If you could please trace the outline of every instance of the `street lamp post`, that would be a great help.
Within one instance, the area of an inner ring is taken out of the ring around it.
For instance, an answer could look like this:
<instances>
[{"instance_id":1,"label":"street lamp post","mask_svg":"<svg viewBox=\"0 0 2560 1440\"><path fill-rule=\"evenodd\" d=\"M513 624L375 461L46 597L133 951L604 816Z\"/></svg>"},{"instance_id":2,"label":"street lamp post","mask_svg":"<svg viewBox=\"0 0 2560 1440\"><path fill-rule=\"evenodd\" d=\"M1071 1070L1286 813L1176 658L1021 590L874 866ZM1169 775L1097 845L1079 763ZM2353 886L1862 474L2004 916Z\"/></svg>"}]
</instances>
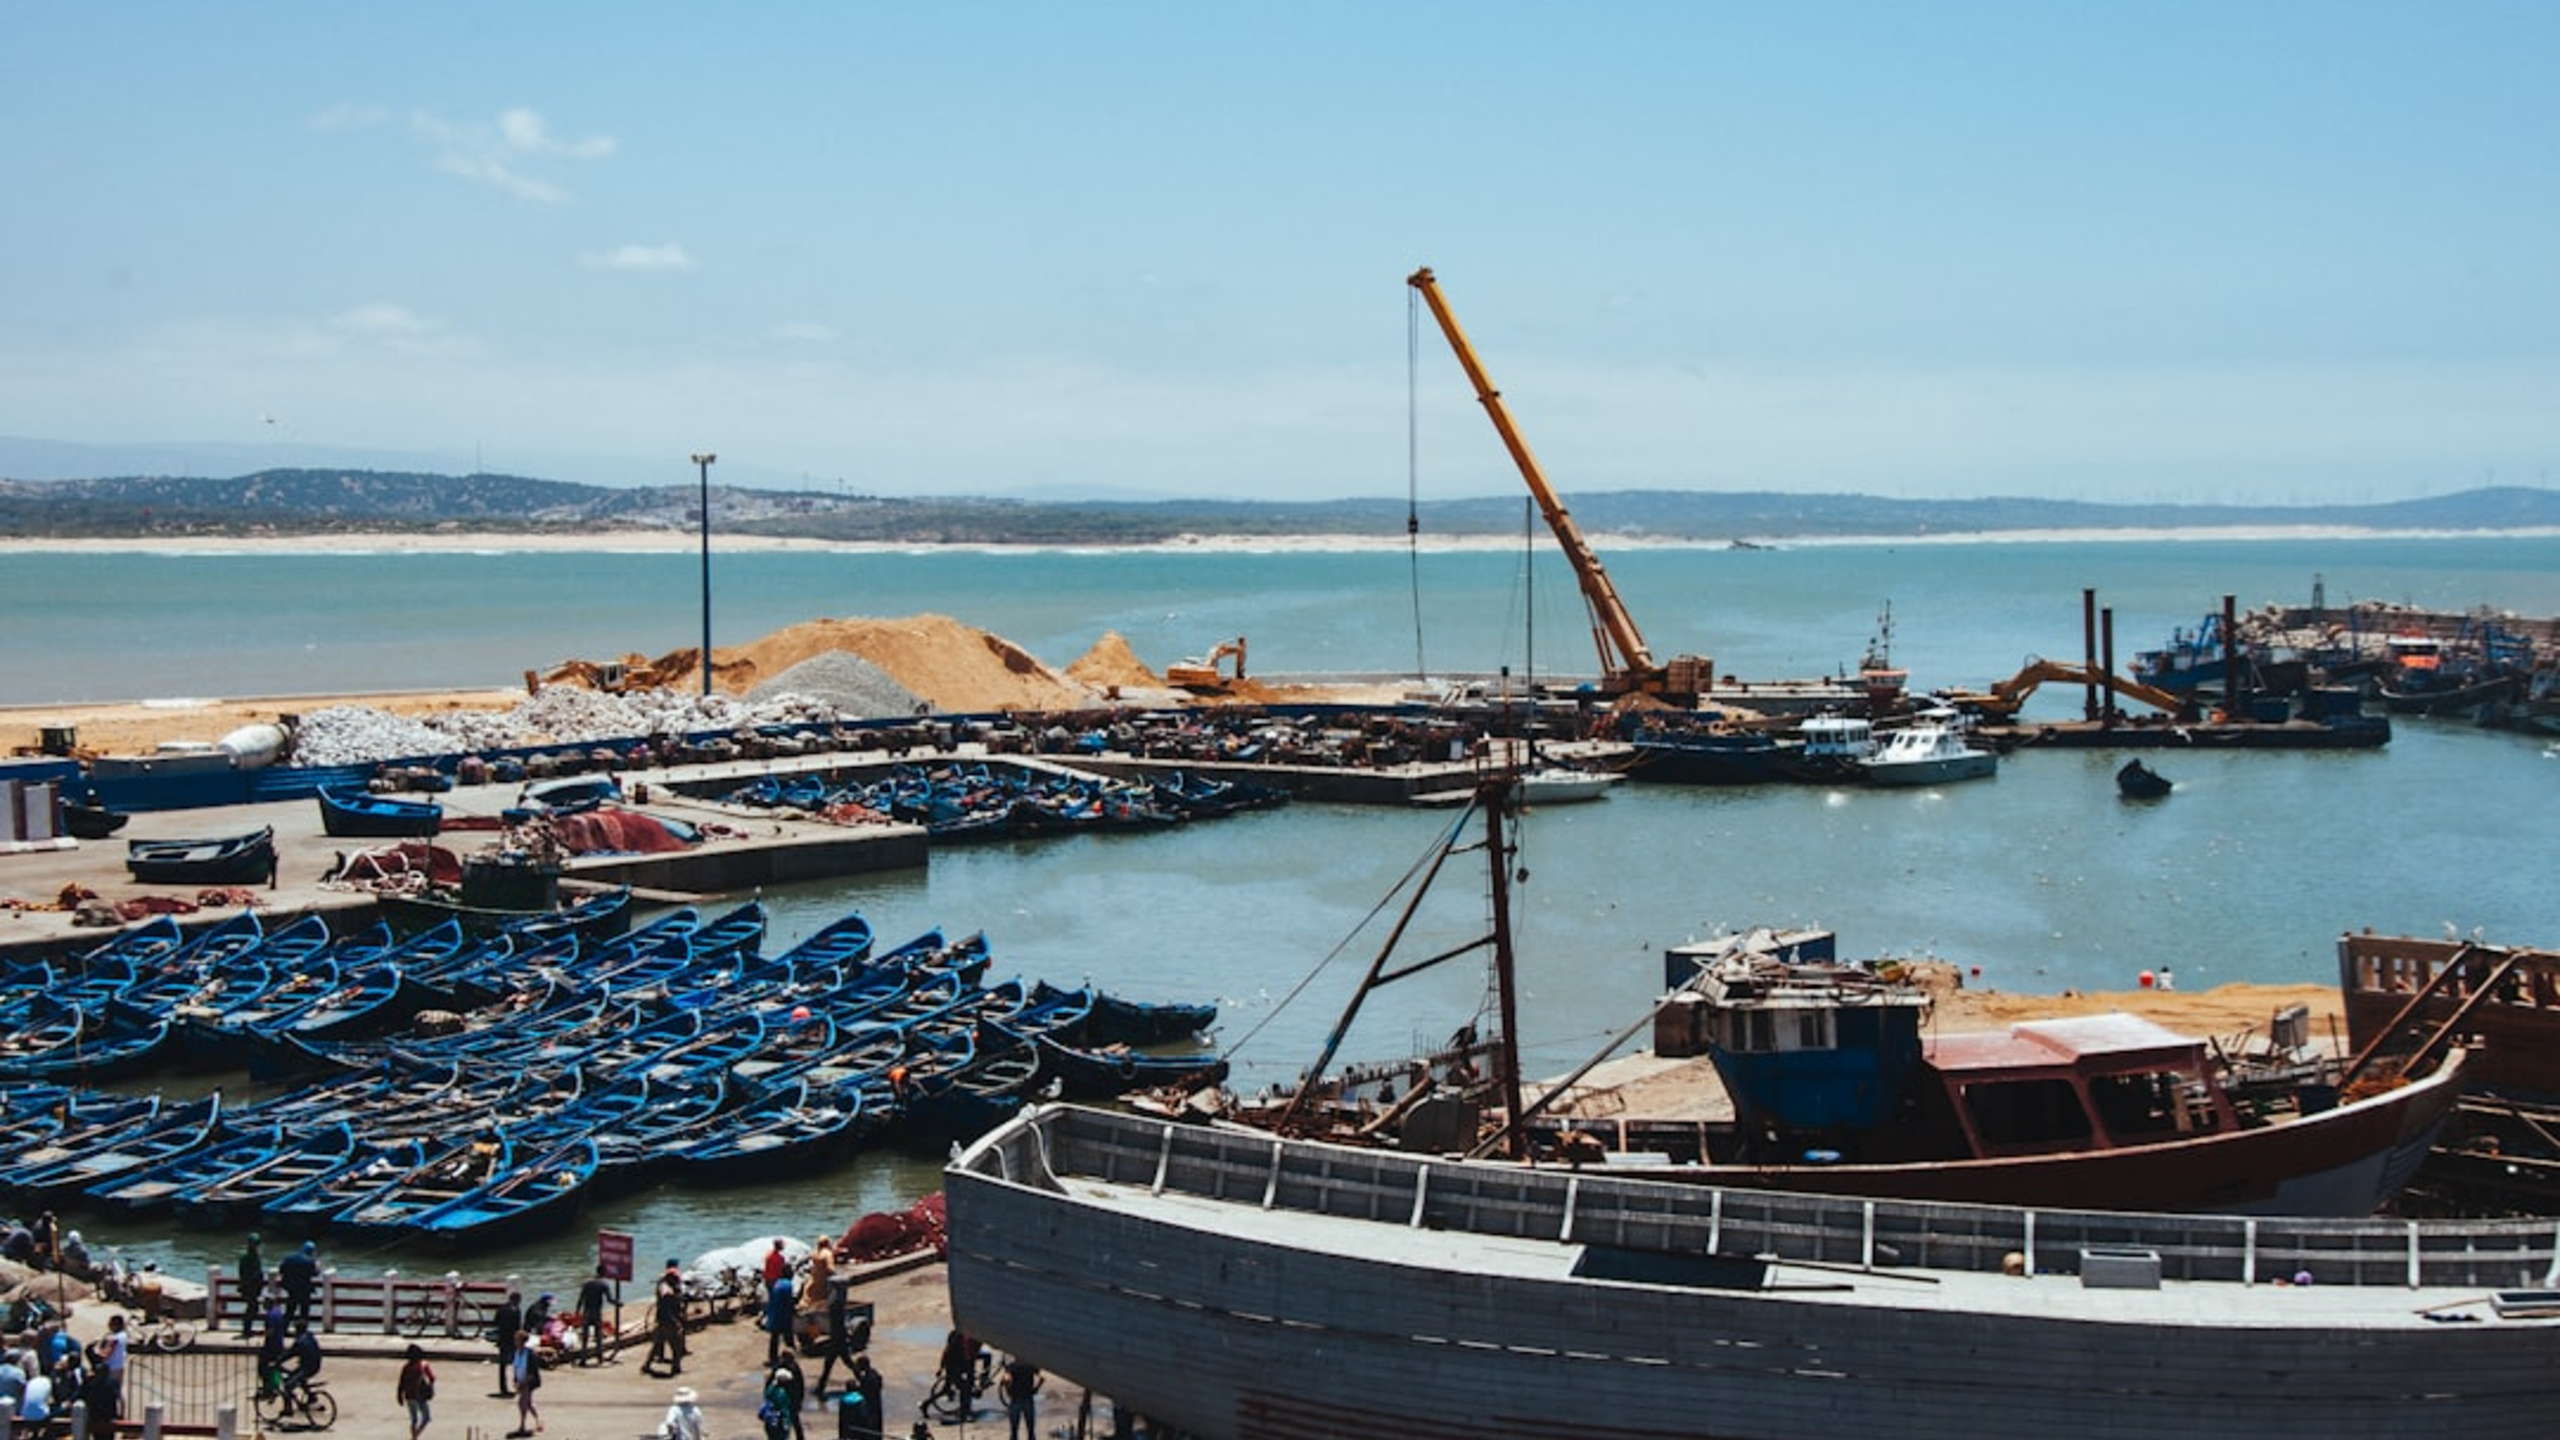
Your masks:
<instances>
[{"instance_id":1,"label":"street lamp post","mask_svg":"<svg viewBox=\"0 0 2560 1440\"><path fill-rule=\"evenodd\" d=\"M713 452L693 453L690 458L697 465L700 484L702 634L701 651L701 694L707 698L712 694L712 646L710 544L711 518L708 495L708 468L717 458Z\"/></svg>"}]
</instances>

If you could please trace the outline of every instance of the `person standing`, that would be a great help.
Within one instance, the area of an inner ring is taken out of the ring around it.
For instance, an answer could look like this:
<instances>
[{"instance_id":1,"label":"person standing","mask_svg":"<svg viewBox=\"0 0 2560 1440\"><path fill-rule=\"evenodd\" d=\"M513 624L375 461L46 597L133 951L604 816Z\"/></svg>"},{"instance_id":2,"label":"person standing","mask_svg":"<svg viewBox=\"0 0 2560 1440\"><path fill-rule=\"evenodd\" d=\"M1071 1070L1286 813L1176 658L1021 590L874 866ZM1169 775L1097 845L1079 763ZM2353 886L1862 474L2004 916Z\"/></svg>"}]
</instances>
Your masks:
<instances>
[{"instance_id":1,"label":"person standing","mask_svg":"<svg viewBox=\"0 0 2560 1440\"><path fill-rule=\"evenodd\" d=\"M792 1440L806 1440L802 1416L807 1390L806 1376L792 1350L787 1346L774 1368L774 1372L780 1379L786 1403L784 1407Z\"/></svg>"},{"instance_id":2,"label":"person standing","mask_svg":"<svg viewBox=\"0 0 2560 1440\"><path fill-rule=\"evenodd\" d=\"M502 1398L512 1395L512 1372L516 1348L516 1338L522 1329L524 1316L520 1291L511 1287L493 1315L491 1335L496 1349L499 1388L497 1395Z\"/></svg>"},{"instance_id":3,"label":"person standing","mask_svg":"<svg viewBox=\"0 0 2560 1440\"><path fill-rule=\"evenodd\" d=\"M823 1404L832 1372L840 1359L850 1364L853 1358L848 1321L850 1277L831 1277L825 1308L826 1340L824 1362L814 1391Z\"/></svg>"},{"instance_id":4,"label":"person standing","mask_svg":"<svg viewBox=\"0 0 2560 1440\"><path fill-rule=\"evenodd\" d=\"M434 1373L420 1345L413 1343L408 1346L406 1359L396 1381L395 1396L406 1408L409 1424L409 1440L418 1440L431 1420L431 1403L434 1396Z\"/></svg>"},{"instance_id":5,"label":"person standing","mask_svg":"<svg viewBox=\"0 0 2560 1440\"><path fill-rule=\"evenodd\" d=\"M516 1334L512 1368L518 1418L517 1427L510 1435L520 1438L542 1431L543 1425L536 1401L536 1393L543 1383L542 1368L530 1331L519 1329Z\"/></svg>"},{"instance_id":6,"label":"person standing","mask_svg":"<svg viewBox=\"0 0 2560 1440\"><path fill-rule=\"evenodd\" d=\"M680 1374L686 1351L684 1329L686 1300L683 1276L677 1260L671 1256L654 1286L652 1347L643 1368L644 1373L652 1373L663 1360L669 1378Z\"/></svg>"},{"instance_id":7,"label":"person standing","mask_svg":"<svg viewBox=\"0 0 2560 1440\"><path fill-rule=\"evenodd\" d=\"M787 1394L780 1370L777 1366L769 1371L761 1395L762 1402L758 1414L766 1440L785 1440L791 1432L787 1409Z\"/></svg>"},{"instance_id":8,"label":"person standing","mask_svg":"<svg viewBox=\"0 0 2560 1440\"><path fill-rule=\"evenodd\" d=\"M692 1387L677 1387L659 1431L659 1440L707 1440L707 1425L698 1403L698 1396Z\"/></svg>"},{"instance_id":9,"label":"person standing","mask_svg":"<svg viewBox=\"0 0 2560 1440\"><path fill-rule=\"evenodd\" d=\"M1036 1398L1044 1379L1037 1367L1020 1355L1013 1355L1004 1365L1000 1392L1006 1408L1009 1440L1040 1440L1037 1425Z\"/></svg>"},{"instance_id":10,"label":"person standing","mask_svg":"<svg viewBox=\"0 0 2560 1440\"><path fill-rule=\"evenodd\" d=\"M835 1265L835 1254L832 1242L828 1237L819 1236L813 1244L808 1262L808 1275L802 1287L801 1302L804 1308L816 1308L827 1299Z\"/></svg>"},{"instance_id":11,"label":"person standing","mask_svg":"<svg viewBox=\"0 0 2560 1440\"><path fill-rule=\"evenodd\" d=\"M247 1338L255 1333L257 1319L261 1311L266 1279L259 1233L252 1232L247 1235L244 1247L236 1263L236 1277L239 1289L242 1320L242 1337Z\"/></svg>"},{"instance_id":12,"label":"person standing","mask_svg":"<svg viewBox=\"0 0 2560 1440\"><path fill-rule=\"evenodd\" d=\"M604 1266L599 1263L594 1273L582 1283L577 1300L578 1340L581 1351L580 1365L600 1364L603 1358L604 1310L611 1291L611 1282L607 1279Z\"/></svg>"},{"instance_id":13,"label":"person standing","mask_svg":"<svg viewBox=\"0 0 2560 1440\"><path fill-rule=\"evenodd\" d=\"M115 1408L118 1397L113 1379L107 1372L101 1354L93 1351L76 1393L79 1401L86 1409L86 1421L90 1440L112 1440L116 1421Z\"/></svg>"},{"instance_id":14,"label":"person standing","mask_svg":"<svg viewBox=\"0 0 2560 1440\"><path fill-rule=\"evenodd\" d=\"M111 1382L117 1416L121 1419L129 1353L129 1338L124 1314L109 1315L106 1332L99 1343L101 1364Z\"/></svg>"},{"instance_id":15,"label":"person standing","mask_svg":"<svg viewBox=\"0 0 2560 1440\"><path fill-rule=\"evenodd\" d=\"M784 1352L796 1344L796 1307L791 1276L787 1270L772 1283L767 1295L764 1324L768 1334L768 1367L775 1365Z\"/></svg>"},{"instance_id":16,"label":"person standing","mask_svg":"<svg viewBox=\"0 0 2560 1440\"><path fill-rule=\"evenodd\" d=\"M839 1410L838 1440L884 1440L882 1428L885 1422L884 1379L870 1361L866 1351L855 1356L851 1364L843 1408Z\"/></svg>"},{"instance_id":17,"label":"person standing","mask_svg":"<svg viewBox=\"0 0 2560 1440\"><path fill-rule=\"evenodd\" d=\"M318 1266L316 1240L305 1240L299 1249L286 1257L279 1265L279 1280L284 1292L287 1328L297 1327L309 1321L313 1296L318 1280Z\"/></svg>"}]
</instances>

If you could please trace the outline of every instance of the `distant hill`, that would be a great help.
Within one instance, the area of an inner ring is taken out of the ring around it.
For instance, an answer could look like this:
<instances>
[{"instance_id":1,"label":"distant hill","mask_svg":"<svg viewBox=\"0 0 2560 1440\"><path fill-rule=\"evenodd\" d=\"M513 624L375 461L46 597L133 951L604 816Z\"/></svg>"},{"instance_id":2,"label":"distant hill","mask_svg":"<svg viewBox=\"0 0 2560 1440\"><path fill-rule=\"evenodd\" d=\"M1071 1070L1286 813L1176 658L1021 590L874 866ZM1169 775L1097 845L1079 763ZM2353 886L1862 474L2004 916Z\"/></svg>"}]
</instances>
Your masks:
<instances>
[{"instance_id":1,"label":"distant hill","mask_svg":"<svg viewBox=\"0 0 2560 1440\"><path fill-rule=\"evenodd\" d=\"M488 533L695 530L700 524L697 486L614 488L506 475L275 468L227 479L142 477L0 482L0 536L51 538L300 535L378 531ZM2319 506L2102 504L2020 498L1917 500L1762 492L1620 491L1570 497L1573 515L1588 532L1710 542L1836 536L1958 535L2041 530L2126 530L2324 526L2393 531L2500 531L2560 527L2560 490L2502 486L2385 504ZM1402 536L1408 509L1402 501L1033 501L965 498L905 498L713 487L713 525L729 533L897 543L1145 544L1187 536ZM1413 516L1427 536L1488 536L1520 533L1523 495L1421 503Z\"/></svg>"}]
</instances>

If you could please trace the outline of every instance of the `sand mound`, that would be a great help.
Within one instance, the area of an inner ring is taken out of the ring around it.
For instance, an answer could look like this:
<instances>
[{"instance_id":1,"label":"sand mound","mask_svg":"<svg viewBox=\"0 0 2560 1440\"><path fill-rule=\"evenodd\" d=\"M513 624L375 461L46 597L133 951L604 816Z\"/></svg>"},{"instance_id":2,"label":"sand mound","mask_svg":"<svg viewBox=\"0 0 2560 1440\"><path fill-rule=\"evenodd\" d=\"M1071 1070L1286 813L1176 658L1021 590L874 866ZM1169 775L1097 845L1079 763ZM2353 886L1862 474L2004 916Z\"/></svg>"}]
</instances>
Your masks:
<instances>
[{"instance_id":1,"label":"sand mound","mask_svg":"<svg viewBox=\"0 0 2560 1440\"><path fill-rule=\"evenodd\" d=\"M921 615L897 619L816 619L791 626L749 644L720 651L716 677L722 689L743 692L818 655L841 650L862 657L908 691L946 712L1077 709L1093 702L1092 692L1008 641L945 616Z\"/></svg>"},{"instance_id":2,"label":"sand mound","mask_svg":"<svg viewBox=\"0 0 2560 1440\"><path fill-rule=\"evenodd\" d=\"M1166 682L1146 667L1123 636L1115 631L1105 633L1087 652L1067 667L1066 676L1097 689L1113 686L1162 688Z\"/></svg>"}]
</instances>

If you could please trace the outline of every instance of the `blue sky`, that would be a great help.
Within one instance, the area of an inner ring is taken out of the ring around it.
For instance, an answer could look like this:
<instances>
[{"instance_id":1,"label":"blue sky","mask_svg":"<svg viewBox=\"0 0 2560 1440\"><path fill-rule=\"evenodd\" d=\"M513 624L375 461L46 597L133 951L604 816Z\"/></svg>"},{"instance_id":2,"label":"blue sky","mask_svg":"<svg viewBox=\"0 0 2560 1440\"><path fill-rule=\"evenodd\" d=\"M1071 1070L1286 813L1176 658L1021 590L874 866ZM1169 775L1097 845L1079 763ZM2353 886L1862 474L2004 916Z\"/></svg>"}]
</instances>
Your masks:
<instances>
[{"instance_id":1,"label":"blue sky","mask_svg":"<svg viewBox=\"0 0 2560 1440\"><path fill-rule=\"evenodd\" d=\"M1429 264L1557 486L2296 503L2383 500L2494 483L2547 485L2560 451L2560 7L2547 4L1339 4L547 5L9 4L0 7L0 184L0 435L112 447L176 474L397 460L612 484L690 481L689 452L718 451L717 481L898 494L1402 496L1410 475L1425 497L1517 493L1518 482L1426 316L1409 407L1407 273Z\"/></svg>"}]
</instances>

